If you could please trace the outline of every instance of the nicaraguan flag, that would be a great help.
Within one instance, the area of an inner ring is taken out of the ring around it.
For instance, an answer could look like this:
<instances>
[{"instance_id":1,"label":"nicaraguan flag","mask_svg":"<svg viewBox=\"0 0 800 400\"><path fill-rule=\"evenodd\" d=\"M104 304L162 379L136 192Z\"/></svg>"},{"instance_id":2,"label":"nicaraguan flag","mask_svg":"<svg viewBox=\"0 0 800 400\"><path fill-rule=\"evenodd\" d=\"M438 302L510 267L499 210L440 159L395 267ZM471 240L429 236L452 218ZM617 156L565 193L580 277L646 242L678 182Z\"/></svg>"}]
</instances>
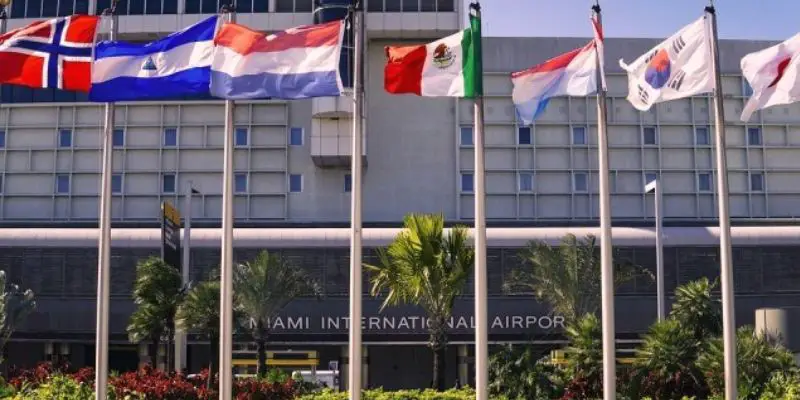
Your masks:
<instances>
[{"instance_id":1,"label":"nicaraguan flag","mask_svg":"<svg viewBox=\"0 0 800 400\"><path fill-rule=\"evenodd\" d=\"M119 41L103 41L98 43L95 49L95 61L92 68L92 84L89 94L90 101L105 102L140 100L158 100L208 94L210 83L210 69L214 45L213 41L217 25L218 16L213 16L183 30L147 44L137 44Z\"/></svg>"},{"instance_id":2,"label":"nicaraguan flag","mask_svg":"<svg viewBox=\"0 0 800 400\"><path fill-rule=\"evenodd\" d=\"M214 96L227 99L249 99L256 98L297 99L341 95L342 85L339 73L339 64L344 28L344 21L334 21L329 23L296 27L275 34L267 35L233 23L225 23L216 34L211 77L211 92Z\"/></svg>"}]
</instances>

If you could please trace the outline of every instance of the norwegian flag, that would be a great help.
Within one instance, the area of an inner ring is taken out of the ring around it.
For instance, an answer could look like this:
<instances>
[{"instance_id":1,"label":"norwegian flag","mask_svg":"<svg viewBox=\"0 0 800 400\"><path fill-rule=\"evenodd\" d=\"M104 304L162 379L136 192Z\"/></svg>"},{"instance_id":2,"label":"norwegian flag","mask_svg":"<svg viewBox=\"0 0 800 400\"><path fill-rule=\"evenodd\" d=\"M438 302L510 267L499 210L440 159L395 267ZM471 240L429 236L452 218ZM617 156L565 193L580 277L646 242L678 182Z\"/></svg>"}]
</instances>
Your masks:
<instances>
[{"instance_id":1,"label":"norwegian flag","mask_svg":"<svg viewBox=\"0 0 800 400\"><path fill-rule=\"evenodd\" d=\"M31 23L24 27L13 30L0 36L0 83L26 86L36 88L56 88L66 90L89 92L91 81L92 56L99 16L74 15Z\"/></svg>"}]
</instances>

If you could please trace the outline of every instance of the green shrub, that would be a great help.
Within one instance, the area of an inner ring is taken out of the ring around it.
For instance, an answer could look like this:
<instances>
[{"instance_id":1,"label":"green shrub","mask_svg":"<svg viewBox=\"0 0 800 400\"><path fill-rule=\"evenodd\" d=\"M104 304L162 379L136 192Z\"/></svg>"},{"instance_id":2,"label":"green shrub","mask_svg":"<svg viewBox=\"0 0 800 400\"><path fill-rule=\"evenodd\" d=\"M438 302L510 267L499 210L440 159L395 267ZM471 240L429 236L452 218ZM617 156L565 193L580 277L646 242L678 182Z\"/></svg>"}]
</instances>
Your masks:
<instances>
[{"instance_id":1,"label":"green shrub","mask_svg":"<svg viewBox=\"0 0 800 400\"><path fill-rule=\"evenodd\" d=\"M84 383L79 383L70 377L63 375L53 375L48 381L32 389L28 389L24 388L12 398L15 400L90 400L94 399L94 392L91 386Z\"/></svg>"},{"instance_id":2,"label":"green shrub","mask_svg":"<svg viewBox=\"0 0 800 400\"><path fill-rule=\"evenodd\" d=\"M423 391L417 390L385 391L381 389L363 391L362 400L471 400L475 399L475 393L473 389L468 388L459 390L453 389L443 392L438 392L431 389L427 389ZM319 393L306 395L299 398L299 400L348 400L348 395L347 391L337 392L326 390ZM493 398L499 400L499 398Z\"/></svg>"},{"instance_id":3,"label":"green shrub","mask_svg":"<svg viewBox=\"0 0 800 400\"><path fill-rule=\"evenodd\" d=\"M800 373L796 371L779 371L772 374L769 380L765 385L760 400L793 400L800 399Z\"/></svg>"}]
</instances>

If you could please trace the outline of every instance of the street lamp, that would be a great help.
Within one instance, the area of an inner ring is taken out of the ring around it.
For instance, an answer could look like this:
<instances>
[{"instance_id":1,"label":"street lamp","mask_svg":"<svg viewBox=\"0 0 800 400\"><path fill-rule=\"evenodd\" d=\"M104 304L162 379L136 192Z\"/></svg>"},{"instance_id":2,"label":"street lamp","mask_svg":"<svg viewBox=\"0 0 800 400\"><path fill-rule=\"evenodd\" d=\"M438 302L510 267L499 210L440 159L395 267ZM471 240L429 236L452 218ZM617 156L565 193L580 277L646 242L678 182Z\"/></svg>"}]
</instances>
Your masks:
<instances>
[{"instance_id":1,"label":"street lamp","mask_svg":"<svg viewBox=\"0 0 800 400\"><path fill-rule=\"evenodd\" d=\"M664 280L662 229L661 204L661 190L658 176L655 179L645 185L645 193L654 193L654 212L656 223L656 255L657 269L656 273L657 295L657 311L658 321L663 321L665 318L665 303Z\"/></svg>"}]
</instances>

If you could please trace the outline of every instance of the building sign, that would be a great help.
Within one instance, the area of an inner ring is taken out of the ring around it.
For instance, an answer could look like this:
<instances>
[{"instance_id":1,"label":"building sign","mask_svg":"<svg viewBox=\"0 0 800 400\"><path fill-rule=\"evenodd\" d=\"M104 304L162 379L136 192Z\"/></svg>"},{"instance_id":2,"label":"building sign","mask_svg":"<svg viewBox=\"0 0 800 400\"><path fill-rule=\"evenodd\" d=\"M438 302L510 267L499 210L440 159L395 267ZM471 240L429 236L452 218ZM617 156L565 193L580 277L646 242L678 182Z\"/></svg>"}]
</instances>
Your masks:
<instances>
[{"instance_id":1,"label":"building sign","mask_svg":"<svg viewBox=\"0 0 800 400\"><path fill-rule=\"evenodd\" d=\"M162 215L161 234L162 238L161 249L161 256L165 263L179 269L181 268L180 228L180 212L170 203L166 200L162 204Z\"/></svg>"}]
</instances>

